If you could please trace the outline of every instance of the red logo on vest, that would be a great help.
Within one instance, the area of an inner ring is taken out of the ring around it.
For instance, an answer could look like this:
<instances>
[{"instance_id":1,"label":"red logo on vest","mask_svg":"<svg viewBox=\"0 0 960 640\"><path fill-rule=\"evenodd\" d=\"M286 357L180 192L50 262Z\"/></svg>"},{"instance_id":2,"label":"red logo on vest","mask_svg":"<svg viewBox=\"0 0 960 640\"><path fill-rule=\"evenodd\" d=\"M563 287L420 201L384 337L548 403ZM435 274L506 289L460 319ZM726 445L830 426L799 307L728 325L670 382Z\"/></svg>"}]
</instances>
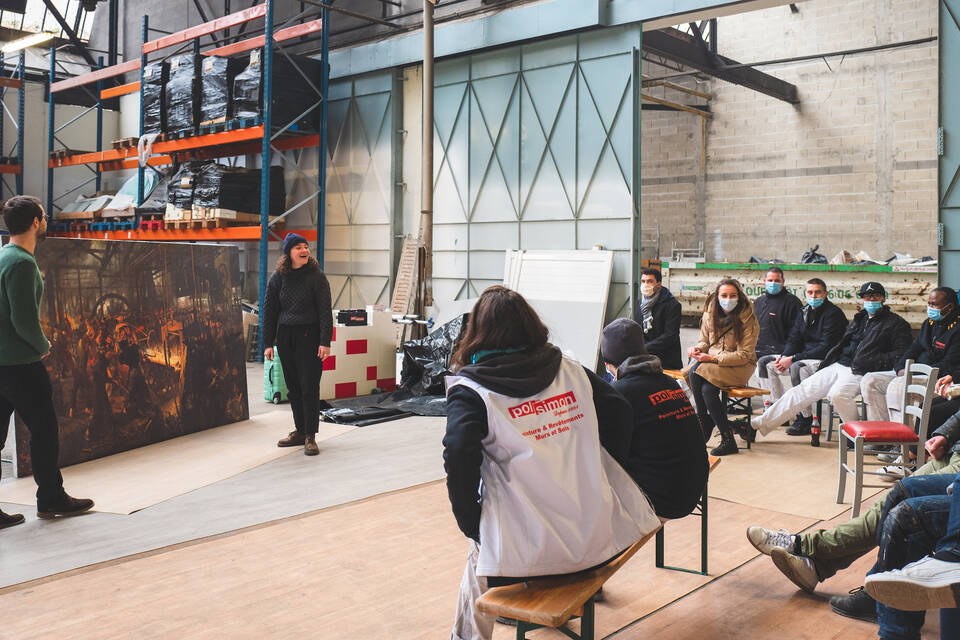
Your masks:
<instances>
[{"instance_id":1,"label":"red logo on vest","mask_svg":"<svg viewBox=\"0 0 960 640\"><path fill-rule=\"evenodd\" d=\"M576 404L577 400L572 390L566 393L541 400L530 400L518 406L507 408L511 418L515 419L532 415L538 415Z\"/></svg>"}]
</instances>

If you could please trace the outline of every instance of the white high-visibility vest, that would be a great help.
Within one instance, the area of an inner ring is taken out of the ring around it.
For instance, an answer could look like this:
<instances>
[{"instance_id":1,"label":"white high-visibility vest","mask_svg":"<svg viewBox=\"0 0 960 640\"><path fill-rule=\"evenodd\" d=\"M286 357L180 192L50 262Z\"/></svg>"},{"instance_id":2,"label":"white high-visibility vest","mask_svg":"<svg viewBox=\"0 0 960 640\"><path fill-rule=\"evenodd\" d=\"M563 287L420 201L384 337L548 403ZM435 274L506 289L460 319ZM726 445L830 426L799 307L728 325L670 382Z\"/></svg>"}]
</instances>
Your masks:
<instances>
[{"instance_id":1,"label":"white high-visibility vest","mask_svg":"<svg viewBox=\"0 0 960 640\"><path fill-rule=\"evenodd\" d=\"M580 364L564 357L555 380L543 391L528 398L514 398L492 392L462 375L446 377L447 389L460 384L475 390L486 405L489 433L482 442L481 491L480 550L477 575L521 577L570 573L601 564L660 526L659 520L640 488L600 444L591 384Z\"/></svg>"}]
</instances>

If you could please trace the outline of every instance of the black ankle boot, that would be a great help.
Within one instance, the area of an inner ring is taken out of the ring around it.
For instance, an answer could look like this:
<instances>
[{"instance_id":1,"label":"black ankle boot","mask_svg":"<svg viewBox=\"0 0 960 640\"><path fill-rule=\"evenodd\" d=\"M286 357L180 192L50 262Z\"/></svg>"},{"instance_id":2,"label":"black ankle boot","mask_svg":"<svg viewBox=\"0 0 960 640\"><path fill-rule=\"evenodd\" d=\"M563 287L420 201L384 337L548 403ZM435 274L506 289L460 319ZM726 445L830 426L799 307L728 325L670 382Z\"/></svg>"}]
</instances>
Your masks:
<instances>
[{"instance_id":1,"label":"black ankle boot","mask_svg":"<svg viewBox=\"0 0 960 640\"><path fill-rule=\"evenodd\" d=\"M721 456L739 453L739 449L731 430L726 432L721 432L721 441L719 445L710 452L710 455Z\"/></svg>"}]
</instances>

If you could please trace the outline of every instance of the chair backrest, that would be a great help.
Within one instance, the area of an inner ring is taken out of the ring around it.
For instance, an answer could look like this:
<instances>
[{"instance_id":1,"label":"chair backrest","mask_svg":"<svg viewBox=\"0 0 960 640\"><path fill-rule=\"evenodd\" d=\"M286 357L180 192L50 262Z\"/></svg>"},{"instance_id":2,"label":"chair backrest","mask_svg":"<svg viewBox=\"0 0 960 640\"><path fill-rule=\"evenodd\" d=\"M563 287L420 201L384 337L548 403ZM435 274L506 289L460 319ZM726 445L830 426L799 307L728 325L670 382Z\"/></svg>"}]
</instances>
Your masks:
<instances>
[{"instance_id":1,"label":"chair backrest","mask_svg":"<svg viewBox=\"0 0 960 640\"><path fill-rule=\"evenodd\" d=\"M905 381L902 401L903 413L903 422L917 431L919 439L919 444L917 448L917 466L924 464L926 460L926 451L923 445L926 441L930 414L939 368L917 363L912 360L907 360L905 364Z\"/></svg>"}]
</instances>

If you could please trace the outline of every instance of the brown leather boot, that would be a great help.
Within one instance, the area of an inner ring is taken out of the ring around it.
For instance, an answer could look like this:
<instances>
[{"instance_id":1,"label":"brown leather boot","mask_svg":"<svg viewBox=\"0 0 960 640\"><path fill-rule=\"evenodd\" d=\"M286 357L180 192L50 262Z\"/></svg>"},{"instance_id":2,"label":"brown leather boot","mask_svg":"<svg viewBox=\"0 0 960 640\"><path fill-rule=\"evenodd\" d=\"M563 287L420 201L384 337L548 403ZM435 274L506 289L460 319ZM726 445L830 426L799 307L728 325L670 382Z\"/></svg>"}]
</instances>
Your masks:
<instances>
[{"instance_id":1,"label":"brown leather boot","mask_svg":"<svg viewBox=\"0 0 960 640\"><path fill-rule=\"evenodd\" d=\"M305 440L305 436L296 431L291 431L288 436L278 441L277 446L280 447L291 447L304 445Z\"/></svg>"},{"instance_id":2,"label":"brown leather boot","mask_svg":"<svg viewBox=\"0 0 960 640\"><path fill-rule=\"evenodd\" d=\"M317 444L315 439L315 435L308 435L305 440L304 449L304 455L309 456L315 456L319 454L319 448Z\"/></svg>"},{"instance_id":3,"label":"brown leather boot","mask_svg":"<svg viewBox=\"0 0 960 640\"><path fill-rule=\"evenodd\" d=\"M7 514L0 510L0 529L1 529L17 525L22 523L26 520L22 514Z\"/></svg>"}]
</instances>

